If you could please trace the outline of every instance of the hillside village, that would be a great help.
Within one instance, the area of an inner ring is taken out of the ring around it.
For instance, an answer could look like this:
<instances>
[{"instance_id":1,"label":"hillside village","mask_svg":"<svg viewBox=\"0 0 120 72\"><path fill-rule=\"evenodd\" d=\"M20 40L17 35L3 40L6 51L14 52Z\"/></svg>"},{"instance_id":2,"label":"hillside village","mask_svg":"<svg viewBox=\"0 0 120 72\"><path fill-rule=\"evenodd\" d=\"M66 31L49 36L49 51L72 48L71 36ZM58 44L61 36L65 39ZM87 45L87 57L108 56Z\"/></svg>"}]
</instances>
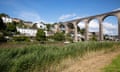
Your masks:
<instances>
[{"instance_id":1,"label":"hillside village","mask_svg":"<svg viewBox=\"0 0 120 72\"><path fill-rule=\"evenodd\" d=\"M34 23L30 21L25 21L21 19L17 18L13 18L9 16L8 15L3 13L4 14L0 14L2 15L1 18L6 25L6 26L10 27L8 26L11 26L11 28L8 28L7 33L5 36L6 39L9 40L13 40L13 38L18 38L18 40L20 40L19 38L22 36L26 38L26 37L30 39L30 41L34 41L35 40L37 36L38 30L43 30L43 36L41 38L43 37L43 41L46 41L46 37L48 41L49 40L50 40L54 41L52 40L65 41L69 41L73 42L74 36L74 29L71 24L69 27L71 28L70 32L71 31L69 35L67 35L67 37L63 34L65 34L65 28L60 22L58 23L51 24L47 24L43 22ZM95 40L95 41L99 40L99 32L89 32L88 34L89 40ZM78 28L78 41L84 41L85 35L84 37L85 31L85 29L82 29ZM115 40L116 36L112 36L106 35L105 38L107 40ZM57 26L59 24L60 24L60 28L59 29L60 29L59 31ZM58 34L57 38L55 37L54 37L57 32ZM60 32L61 34L61 35L59 34ZM45 36L45 40L44 38ZM12 29L14 30L11 30Z\"/></svg>"},{"instance_id":2,"label":"hillside village","mask_svg":"<svg viewBox=\"0 0 120 72\"><path fill-rule=\"evenodd\" d=\"M7 24L8 23L17 22L15 23L19 23L23 24L19 26L18 24L16 27L18 33L19 31L21 35L22 34L26 36L36 36L37 30L38 29L46 29L46 25L43 23L42 22L38 23L34 23L30 21L25 21L18 18L2 17L3 22Z\"/></svg>"}]
</instances>

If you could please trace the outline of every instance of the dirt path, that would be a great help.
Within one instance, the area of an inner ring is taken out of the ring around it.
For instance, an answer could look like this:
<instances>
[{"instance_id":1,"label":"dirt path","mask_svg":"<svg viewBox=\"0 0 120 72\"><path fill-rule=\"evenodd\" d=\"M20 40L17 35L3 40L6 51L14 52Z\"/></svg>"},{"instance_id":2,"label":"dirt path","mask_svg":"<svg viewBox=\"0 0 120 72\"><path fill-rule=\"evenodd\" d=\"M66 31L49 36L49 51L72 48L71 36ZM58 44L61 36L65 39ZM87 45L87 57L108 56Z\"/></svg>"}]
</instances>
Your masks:
<instances>
[{"instance_id":1,"label":"dirt path","mask_svg":"<svg viewBox=\"0 0 120 72\"><path fill-rule=\"evenodd\" d=\"M77 61L72 64L70 64L70 66L63 71L61 72L101 72L101 68L102 68L111 62L113 58L115 58L119 53L120 55L120 50L115 51L106 53L102 52L95 53L91 53L87 55L83 58L82 59Z\"/></svg>"}]
</instances>

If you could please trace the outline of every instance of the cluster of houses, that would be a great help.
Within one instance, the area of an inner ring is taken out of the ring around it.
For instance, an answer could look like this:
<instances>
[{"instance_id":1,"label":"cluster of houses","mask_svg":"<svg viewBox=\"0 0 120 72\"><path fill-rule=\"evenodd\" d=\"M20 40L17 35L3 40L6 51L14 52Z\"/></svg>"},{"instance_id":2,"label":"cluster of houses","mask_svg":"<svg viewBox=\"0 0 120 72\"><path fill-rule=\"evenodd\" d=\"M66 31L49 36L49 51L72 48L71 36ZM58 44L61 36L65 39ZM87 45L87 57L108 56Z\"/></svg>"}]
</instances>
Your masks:
<instances>
[{"instance_id":1,"label":"cluster of houses","mask_svg":"<svg viewBox=\"0 0 120 72\"><path fill-rule=\"evenodd\" d=\"M41 22L37 23L35 23L28 21L24 21L20 19L16 18L4 17L2 17L3 22L6 23L12 23L13 21L16 22L21 22L22 21L25 26L28 26L26 27L16 27L17 31L18 32L22 35L33 37L35 37L38 29L46 29L46 25L45 24ZM35 26L37 28L30 28L34 26Z\"/></svg>"},{"instance_id":2,"label":"cluster of houses","mask_svg":"<svg viewBox=\"0 0 120 72\"><path fill-rule=\"evenodd\" d=\"M20 19L16 18L4 17L2 17L3 22L6 23L12 23L13 21L16 22L21 22L22 21L25 26L28 26L26 27L16 27L17 31L18 32L22 35L31 37L35 37L37 33L37 30L40 29L44 29L44 31L47 37L48 36L53 35L55 31L54 27L53 30L53 34L52 32L48 32L47 29L46 24L42 23L44 22L35 23L28 21L24 21ZM99 40L99 32L90 32L89 31L88 36L90 40L94 35L96 38L96 40ZM85 36L79 33L78 36L78 40L80 41L82 41L80 40L85 38ZM111 36L106 36L106 39L110 40L108 39L113 40L117 37ZM74 37L74 34L71 34L71 37ZM37 28L31 28L35 26Z\"/></svg>"}]
</instances>

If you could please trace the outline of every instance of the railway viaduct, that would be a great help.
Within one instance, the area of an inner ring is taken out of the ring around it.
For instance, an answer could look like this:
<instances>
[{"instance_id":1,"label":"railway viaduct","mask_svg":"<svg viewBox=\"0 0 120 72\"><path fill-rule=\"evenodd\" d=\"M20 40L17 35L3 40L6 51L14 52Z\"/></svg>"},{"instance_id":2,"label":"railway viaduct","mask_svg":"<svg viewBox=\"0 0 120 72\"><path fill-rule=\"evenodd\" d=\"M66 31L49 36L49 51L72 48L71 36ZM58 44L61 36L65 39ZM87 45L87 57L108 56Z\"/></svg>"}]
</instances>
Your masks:
<instances>
[{"instance_id":1,"label":"railway viaduct","mask_svg":"<svg viewBox=\"0 0 120 72\"><path fill-rule=\"evenodd\" d=\"M77 42L78 41L77 34L78 34L77 31L77 26L79 22L84 22L85 24L85 39L87 42L88 38L88 25L91 20L96 19L98 20L99 26L99 41L103 41L103 24L102 24L105 18L107 18L109 16L116 16L118 20L118 38L120 41L120 10L116 10L118 11L114 11L110 12L97 15L86 17L72 20L71 21L61 22L62 24L65 28L65 32L66 36L70 31L70 28L67 26L70 24L72 24L74 28L74 42ZM60 29L60 24L57 24L55 27L56 31L59 31Z\"/></svg>"}]
</instances>

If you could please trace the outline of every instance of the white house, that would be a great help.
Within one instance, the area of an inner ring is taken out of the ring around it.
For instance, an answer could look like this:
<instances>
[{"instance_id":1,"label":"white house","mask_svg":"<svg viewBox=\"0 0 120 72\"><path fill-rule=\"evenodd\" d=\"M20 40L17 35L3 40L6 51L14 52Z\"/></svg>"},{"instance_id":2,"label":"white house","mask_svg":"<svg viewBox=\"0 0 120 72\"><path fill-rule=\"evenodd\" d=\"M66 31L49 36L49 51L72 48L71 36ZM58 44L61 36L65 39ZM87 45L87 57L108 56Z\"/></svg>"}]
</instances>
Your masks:
<instances>
[{"instance_id":1,"label":"white house","mask_svg":"<svg viewBox=\"0 0 120 72\"><path fill-rule=\"evenodd\" d=\"M2 17L3 22L5 23L9 23L10 22L11 23L12 22L12 18L8 17Z\"/></svg>"},{"instance_id":2,"label":"white house","mask_svg":"<svg viewBox=\"0 0 120 72\"><path fill-rule=\"evenodd\" d=\"M25 28L18 28L17 26L17 32L21 32L19 33L22 34L26 36L31 36L35 37L37 32L37 29L33 29Z\"/></svg>"},{"instance_id":3,"label":"white house","mask_svg":"<svg viewBox=\"0 0 120 72\"><path fill-rule=\"evenodd\" d=\"M37 28L40 29L46 29L46 25L41 22L40 23L36 23Z\"/></svg>"},{"instance_id":4,"label":"white house","mask_svg":"<svg viewBox=\"0 0 120 72\"><path fill-rule=\"evenodd\" d=\"M84 40L85 38L85 36L79 33L77 35L78 41ZM74 34L71 34L71 37L74 38Z\"/></svg>"}]
</instances>

